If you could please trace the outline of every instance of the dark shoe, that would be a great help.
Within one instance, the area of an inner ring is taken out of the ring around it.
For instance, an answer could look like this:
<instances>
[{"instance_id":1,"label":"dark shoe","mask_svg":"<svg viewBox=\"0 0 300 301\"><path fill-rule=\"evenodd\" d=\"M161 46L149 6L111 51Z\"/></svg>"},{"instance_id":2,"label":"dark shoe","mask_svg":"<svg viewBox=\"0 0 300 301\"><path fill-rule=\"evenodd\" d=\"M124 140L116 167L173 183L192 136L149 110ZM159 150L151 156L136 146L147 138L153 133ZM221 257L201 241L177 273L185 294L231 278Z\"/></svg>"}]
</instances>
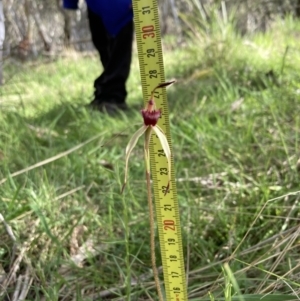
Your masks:
<instances>
[{"instance_id":1,"label":"dark shoe","mask_svg":"<svg viewBox=\"0 0 300 301\"><path fill-rule=\"evenodd\" d=\"M125 111L128 110L128 107L124 101L124 103L106 102L100 102L96 100L94 100L90 103L89 107L93 109L103 113L107 113L108 115L112 115L121 111Z\"/></svg>"}]
</instances>

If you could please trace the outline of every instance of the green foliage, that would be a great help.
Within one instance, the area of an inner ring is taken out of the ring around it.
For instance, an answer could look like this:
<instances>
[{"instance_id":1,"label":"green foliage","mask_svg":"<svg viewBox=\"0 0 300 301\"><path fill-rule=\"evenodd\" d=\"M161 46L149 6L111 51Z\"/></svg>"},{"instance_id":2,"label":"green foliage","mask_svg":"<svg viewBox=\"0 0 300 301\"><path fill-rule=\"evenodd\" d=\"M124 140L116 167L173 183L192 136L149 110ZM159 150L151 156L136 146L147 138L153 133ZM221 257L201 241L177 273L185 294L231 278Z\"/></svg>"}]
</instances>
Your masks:
<instances>
[{"instance_id":1,"label":"green foliage","mask_svg":"<svg viewBox=\"0 0 300 301\"><path fill-rule=\"evenodd\" d=\"M168 89L172 139L179 199L184 250L188 274L190 300L242 300L295 300L299 293L299 174L299 126L300 122L299 81L299 41L297 37L300 25L291 18L275 23L268 33L242 38L227 29L225 36L217 30L206 37L200 29L198 34L203 38L182 48L164 53L167 79L177 77L177 84ZM99 72L98 57L75 57L71 56L46 63L42 59L38 65L6 66L7 83L2 88L0 119L0 211L16 237L17 249L4 227L0 227L0 271L9 272L11 262L15 262L14 248L18 256L25 247L18 276L24 274L27 268L33 278L27 300L65 300L118 299L138 300L156 298L152 280L149 241L149 230L142 144L134 150L128 186L124 196L119 195L124 172L124 150L129 138L142 122L138 108L143 108L138 63L135 58L128 86L131 111L113 118L96 112L91 112L85 107L92 92L92 82ZM223 274L222 266L228 261L232 272ZM6 291L11 294L17 287L13 281ZM84 259L78 265L75 261L76 255Z\"/></svg>"}]
</instances>

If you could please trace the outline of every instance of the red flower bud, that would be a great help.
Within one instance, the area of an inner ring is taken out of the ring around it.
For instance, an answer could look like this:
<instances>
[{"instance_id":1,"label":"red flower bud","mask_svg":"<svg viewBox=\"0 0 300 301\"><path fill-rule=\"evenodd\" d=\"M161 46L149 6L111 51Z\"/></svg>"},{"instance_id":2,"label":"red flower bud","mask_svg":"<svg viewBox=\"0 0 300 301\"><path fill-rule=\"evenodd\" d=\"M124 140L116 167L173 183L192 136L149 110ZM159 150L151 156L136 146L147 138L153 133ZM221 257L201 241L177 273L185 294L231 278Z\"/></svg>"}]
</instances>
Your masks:
<instances>
[{"instance_id":1,"label":"red flower bud","mask_svg":"<svg viewBox=\"0 0 300 301\"><path fill-rule=\"evenodd\" d=\"M157 124L158 120L161 116L161 111L160 109L158 110L155 109L155 103L153 99L151 98L148 102L146 108L142 110L141 111L144 121L144 125L147 126L154 126Z\"/></svg>"},{"instance_id":2,"label":"red flower bud","mask_svg":"<svg viewBox=\"0 0 300 301\"><path fill-rule=\"evenodd\" d=\"M140 110L144 120L144 125L147 126L155 126L157 124L159 117L160 119L161 114L161 110L153 110L151 111L147 109Z\"/></svg>"},{"instance_id":3,"label":"red flower bud","mask_svg":"<svg viewBox=\"0 0 300 301\"><path fill-rule=\"evenodd\" d=\"M156 89L165 87L175 82L173 81L169 82L162 83L155 87L151 94L151 96L150 100L149 100L146 108L142 110L141 111L144 121L144 125L147 126L154 126L157 124L158 120L161 116L161 109L157 110L155 108L155 103L153 99L153 96Z\"/></svg>"}]
</instances>

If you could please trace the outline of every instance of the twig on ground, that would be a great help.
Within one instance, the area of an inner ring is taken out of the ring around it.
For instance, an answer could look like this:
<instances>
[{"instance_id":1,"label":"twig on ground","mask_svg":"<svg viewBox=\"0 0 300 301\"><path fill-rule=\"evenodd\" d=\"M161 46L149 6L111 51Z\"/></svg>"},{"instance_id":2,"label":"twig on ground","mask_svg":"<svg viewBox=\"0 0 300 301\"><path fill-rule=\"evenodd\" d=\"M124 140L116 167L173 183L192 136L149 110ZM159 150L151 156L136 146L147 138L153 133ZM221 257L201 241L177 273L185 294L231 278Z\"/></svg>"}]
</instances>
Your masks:
<instances>
[{"instance_id":1,"label":"twig on ground","mask_svg":"<svg viewBox=\"0 0 300 301\"><path fill-rule=\"evenodd\" d=\"M30 166L18 171L11 174L10 177L11 178L15 177L22 174L37 168L48 164L64 157L74 152L93 141L103 136L103 133L101 133L89 139L84 142L79 144L72 148L66 151L60 153L54 156ZM0 185L1 185L7 181L8 179L9 178L5 178L0 181Z\"/></svg>"},{"instance_id":2,"label":"twig on ground","mask_svg":"<svg viewBox=\"0 0 300 301\"><path fill-rule=\"evenodd\" d=\"M274 286L274 283L269 284L271 285L266 286L266 283L269 278L278 266L281 261L286 254L299 236L300 234L300 226L299 226L295 233L289 236L289 240L288 242L284 248L280 253L280 254L276 259L269 270L270 273L267 273L263 281L261 281L261 282L257 289L260 293L265 293L269 290Z\"/></svg>"},{"instance_id":3,"label":"twig on ground","mask_svg":"<svg viewBox=\"0 0 300 301\"><path fill-rule=\"evenodd\" d=\"M12 230L11 226L7 223L6 222L2 214L0 212L0 222L2 222L5 228L7 233L14 243L15 241L16 243L16 238Z\"/></svg>"},{"instance_id":4,"label":"twig on ground","mask_svg":"<svg viewBox=\"0 0 300 301\"><path fill-rule=\"evenodd\" d=\"M8 235L13 242L13 246L11 258L9 269L10 270L15 257L16 250L17 246L16 238L11 227L5 220L2 214L0 212L0 222L2 222Z\"/></svg>"},{"instance_id":5,"label":"twig on ground","mask_svg":"<svg viewBox=\"0 0 300 301\"><path fill-rule=\"evenodd\" d=\"M26 257L26 253L30 247L33 240L34 240L35 236L34 234L37 226L39 223L39 219L37 219L33 225L31 230L29 234L29 239L22 245L24 246L17 248L21 251L19 251L19 255L17 257L14 261L7 276L2 285L2 292L0 292L0 296L2 296L4 291L5 293L10 284L17 279L17 272L20 268L21 261ZM22 290L23 292L23 287Z\"/></svg>"},{"instance_id":6,"label":"twig on ground","mask_svg":"<svg viewBox=\"0 0 300 301\"><path fill-rule=\"evenodd\" d=\"M26 270L25 275L20 275L18 278L16 288L13 296L12 301L16 301L25 300L27 296L28 292L33 281L33 277L30 276L30 270L31 270L29 266L27 266Z\"/></svg>"},{"instance_id":7,"label":"twig on ground","mask_svg":"<svg viewBox=\"0 0 300 301\"><path fill-rule=\"evenodd\" d=\"M82 185L80 186L75 188L60 195L55 198L55 201L59 200L76 192L86 187L84 186L86 185Z\"/></svg>"}]
</instances>

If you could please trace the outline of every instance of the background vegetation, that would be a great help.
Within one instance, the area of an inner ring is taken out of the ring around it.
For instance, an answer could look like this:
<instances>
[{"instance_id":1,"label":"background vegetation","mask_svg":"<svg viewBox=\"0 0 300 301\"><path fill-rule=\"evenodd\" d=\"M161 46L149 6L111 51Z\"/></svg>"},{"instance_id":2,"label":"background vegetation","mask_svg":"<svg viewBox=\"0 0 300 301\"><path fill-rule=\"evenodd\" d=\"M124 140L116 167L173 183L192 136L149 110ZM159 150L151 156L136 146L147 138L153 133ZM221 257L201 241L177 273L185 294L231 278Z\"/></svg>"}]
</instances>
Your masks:
<instances>
[{"instance_id":1,"label":"background vegetation","mask_svg":"<svg viewBox=\"0 0 300 301\"><path fill-rule=\"evenodd\" d=\"M84 0L78 0L80 9L76 12L68 11L62 9L62 0L3 0L6 30L6 38L4 48L5 54L17 57L23 60L36 57L40 54L50 56L61 52L66 48L73 48L79 51L89 51L93 49L90 37L86 15L86 6ZM162 35L174 34L181 40L186 34L187 27L185 23L182 19L184 15L191 16L197 14L197 18L202 21L202 27L206 27L213 24L214 14L217 13L226 18L227 14L235 13L237 29L241 34L252 33L266 31L277 17L283 18L290 14L300 18L300 0L158 0L160 11Z\"/></svg>"},{"instance_id":2,"label":"background vegetation","mask_svg":"<svg viewBox=\"0 0 300 301\"><path fill-rule=\"evenodd\" d=\"M230 293L232 278L223 274L223 263L228 262L245 300L258 300L258 295L274 300L298 300L300 271L299 252L299 127L300 121L299 44L300 24L295 15L275 16L264 32L246 33L239 32L238 17L223 4L211 10L209 20L205 18L196 2L189 2L193 15L178 14L185 29L181 42L169 34L164 37L164 54L167 79L176 78L177 84L168 89L171 127L185 259L188 278L189 300L223 300L226 292L228 301L237 291L235 286ZM144 176L143 147L137 148L131 162L129 185L125 195L119 195L124 169L124 149L131 135L142 121L139 110L142 106L141 89L137 59L135 54L128 86L130 112L113 117L90 111L84 106L91 100L93 79L101 72L97 54L67 50L60 56L42 57L22 63L14 57L7 57L4 72L5 84L1 87L0 110L0 254L0 300L73 300L155 300L155 290L151 271L147 205Z\"/></svg>"}]
</instances>

